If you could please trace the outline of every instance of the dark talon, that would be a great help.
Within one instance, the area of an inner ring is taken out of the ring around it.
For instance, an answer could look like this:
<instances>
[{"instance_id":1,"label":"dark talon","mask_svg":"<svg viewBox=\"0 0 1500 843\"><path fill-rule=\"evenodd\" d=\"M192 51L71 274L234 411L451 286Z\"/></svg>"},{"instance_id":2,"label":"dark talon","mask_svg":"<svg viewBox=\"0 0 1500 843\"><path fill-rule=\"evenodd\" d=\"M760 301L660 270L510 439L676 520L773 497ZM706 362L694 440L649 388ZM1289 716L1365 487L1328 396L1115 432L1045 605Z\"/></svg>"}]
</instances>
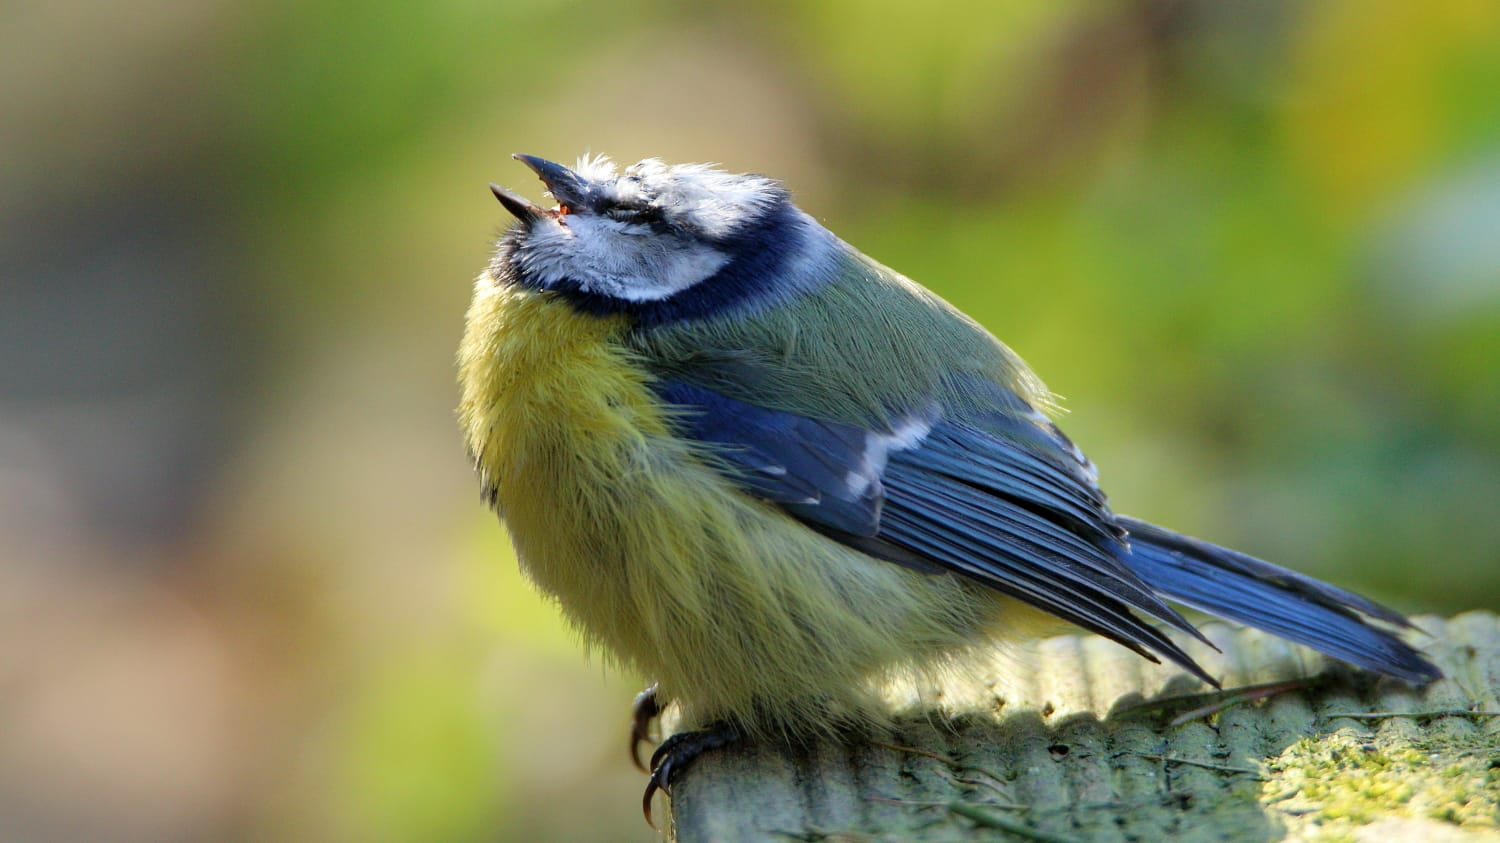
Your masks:
<instances>
[{"instance_id":1,"label":"dark talon","mask_svg":"<svg viewBox=\"0 0 1500 843\"><path fill-rule=\"evenodd\" d=\"M642 801L643 814L649 825L655 828L651 807L654 795L659 791L671 796L672 779L704 752L722 747L741 740L742 736L738 729L727 723L719 722L700 730L679 733L671 736L661 743L654 752L649 763L651 769L650 776Z\"/></svg>"},{"instance_id":2,"label":"dark talon","mask_svg":"<svg viewBox=\"0 0 1500 843\"><path fill-rule=\"evenodd\" d=\"M652 814L652 801L657 790L661 789L654 774L653 774L649 780L643 796L642 807L645 820L652 829L656 829Z\"/></svg>"},{"instance_id":3,"label":"dark talon","mask_svg":"<svg viewBox=\"0 0 1500 843\"><path fill-rule=\"evenodd\" d=\"M642 763L639 754L639 745L651 741L650 732L651 723L662 711L657 694L657 685L653 683L637 695L632 706L630 754L634 765L642 772L649 772L648 767Z\"/></svg>"}]
</instances>

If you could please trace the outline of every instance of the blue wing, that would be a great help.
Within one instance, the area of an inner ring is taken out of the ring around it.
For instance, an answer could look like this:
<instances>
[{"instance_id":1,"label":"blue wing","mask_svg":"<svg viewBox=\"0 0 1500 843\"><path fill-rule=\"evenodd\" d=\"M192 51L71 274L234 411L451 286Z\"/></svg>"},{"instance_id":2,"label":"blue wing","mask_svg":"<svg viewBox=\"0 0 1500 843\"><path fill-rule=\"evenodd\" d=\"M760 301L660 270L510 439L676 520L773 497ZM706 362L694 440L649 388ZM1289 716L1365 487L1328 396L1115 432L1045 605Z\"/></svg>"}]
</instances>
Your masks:
<instances>
[{"instance_id":1,"label":"blue wing","mask_svg":"<svg viewBox=\"0 0 1500 843\"><path fill-rule=\"evenodd\" d=\"M1176 644L1133 612L1144 612L1196 637L1201 635L1118 559L1122 536L1093 481L1092 468L1057 429L1013 394L987 382L973 390L989 408L952 418L935 406L896 419L886 431L814 419L733 400L704 387L662 380L657 394L676 411L680 434L708 445L742 489L779 505L812 528L874 556L926 571L949 571L1014 596L1122 644L1151 659L1156 652L1213 682Z\"/></svg>"},{"instance_id":2,"label":"blue wing","mask_svg":"<svg viewBox=\"0 0 1500 843\"><path fill-rule=\"evenodd\" d=\"M708 389L671 381L659 381L656 392L666 404L676 407L683 435L705 444L732 469L735 478L745 490L779 504L804 521L854 536L874 536L877 532L884 492L880 477L872 472L859 475L871 433L857 426L819 421L730 399ZM851 481L851 476L863 476L870 482Z\"/></svg>"},{"instance_id":3,"label":"blue wing","mask_svg":"<svg viewBox=\"0 0 1500 843\"><path fill-rule=\"evenodd\" d=\"M661 398L674 407L680 434L703 443L743 490L775 503L813 529L871 555L923 571L954 573L1018 598L1122 644L1154 661L1158 653L1212 684L1218 684L1166 636L1135 614L1139 612L1201 639L1202 635L1160 599L1157 594L1266 630L1354 664L1414 682L1436 679L1440 671L1394 634L1367 619L1398 627L1410 625L1401 615L1361 597L1250 557L1109 512L1089 462L1051 422L1014 394L991 382L966 383L970 403L956 414L935 406L896 417L885 430L815 419L734 400L703 387L667 380L656 385Z\"/></svg>"}]
</instances>

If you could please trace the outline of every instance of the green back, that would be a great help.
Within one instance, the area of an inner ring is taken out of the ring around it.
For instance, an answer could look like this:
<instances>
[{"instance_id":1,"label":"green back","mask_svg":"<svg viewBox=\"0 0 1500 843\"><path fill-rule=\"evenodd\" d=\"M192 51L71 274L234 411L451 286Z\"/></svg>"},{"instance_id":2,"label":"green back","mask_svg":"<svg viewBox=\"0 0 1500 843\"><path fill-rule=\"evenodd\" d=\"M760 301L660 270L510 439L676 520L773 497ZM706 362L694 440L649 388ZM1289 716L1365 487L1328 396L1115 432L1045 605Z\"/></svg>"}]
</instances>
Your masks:
<instances>
[{"instance_id":1,"label":"green back","mask_svg":"<svg viewBox=\"0 0 1500 843\"><path fill-rule=\"evenodd\" d=\"M1050 394L1022 360L974 321L926 289L841 243L825 284L762 311L729 313L716 318L677 323L632 334L630 343L654 374L709 388L733 399L811 417L854 424L886 426L893 416L937 401L948 409L961 409L969 402L961 382L978 377L1005 386L1036 408L1052 406Z\"/></svg>"}]
</instances>

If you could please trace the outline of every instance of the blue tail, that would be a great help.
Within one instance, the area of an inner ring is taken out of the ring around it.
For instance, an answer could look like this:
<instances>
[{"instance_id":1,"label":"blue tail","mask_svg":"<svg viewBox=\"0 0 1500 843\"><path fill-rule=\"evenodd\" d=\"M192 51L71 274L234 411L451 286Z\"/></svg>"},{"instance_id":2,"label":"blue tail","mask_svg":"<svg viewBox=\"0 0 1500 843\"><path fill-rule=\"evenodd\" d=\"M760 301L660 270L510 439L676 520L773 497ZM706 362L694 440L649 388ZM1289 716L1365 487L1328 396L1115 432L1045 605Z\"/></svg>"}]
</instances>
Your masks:
<instances>
[{"instance_id":1,"label":"blue tail","mask_svg":"<svg viewBox=\"0 0 1500 843\"><path fill-rule=\"evenodd\" d=\"M1438 668L1388 630L1369 623L1370 618L1402 629L1412 625L1400 614L1357 595L1235 551L1190 538L1130 517L1117 516L1115 520L1129 531L1130 550L1121 560L1151 587L1175 601L1205 612L1250 625L1349 663L1415 683L1423 683L1443 676Z\"/></svg>"}]
</instances>

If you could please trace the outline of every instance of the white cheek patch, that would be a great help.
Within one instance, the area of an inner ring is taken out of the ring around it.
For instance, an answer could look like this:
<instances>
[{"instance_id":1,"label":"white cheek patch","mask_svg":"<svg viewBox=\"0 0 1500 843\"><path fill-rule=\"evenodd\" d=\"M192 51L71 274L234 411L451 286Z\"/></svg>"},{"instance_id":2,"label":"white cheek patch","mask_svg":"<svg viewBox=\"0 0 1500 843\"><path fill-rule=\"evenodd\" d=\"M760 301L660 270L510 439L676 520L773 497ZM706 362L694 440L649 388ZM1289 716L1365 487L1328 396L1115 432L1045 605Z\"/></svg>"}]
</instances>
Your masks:
<instances>
[{"instance_id":1,"label":"white cheek patch","mask_svg":"<svg viewBox=\"0 0 1500 843\"><path fill-rule=\"evenodd\" d=\"M517 259L546 288L565 282L577 283L583 291L634 302L664 300L714 275L730 258L708 245L657 234L649 227L602 217L580 214L567 216L560 221L542 220L534 224Z\"/></svg>"},{"instance_id":2,"label":"white cheek patch","mask_svg":"<svg viewBox=\"0 0 1500 843\"><path fill-rule=\"evenodd\" d=\"M878 482L883 473L890 454L918 447L930 433L938 413L934 411L920 416L909 416L899 422L890 433L870 432L866 434L865 448L859 466L848 472L845 478L845 484L850 493L856 497L861 496Z\"/></svg>"}]
</instances>

